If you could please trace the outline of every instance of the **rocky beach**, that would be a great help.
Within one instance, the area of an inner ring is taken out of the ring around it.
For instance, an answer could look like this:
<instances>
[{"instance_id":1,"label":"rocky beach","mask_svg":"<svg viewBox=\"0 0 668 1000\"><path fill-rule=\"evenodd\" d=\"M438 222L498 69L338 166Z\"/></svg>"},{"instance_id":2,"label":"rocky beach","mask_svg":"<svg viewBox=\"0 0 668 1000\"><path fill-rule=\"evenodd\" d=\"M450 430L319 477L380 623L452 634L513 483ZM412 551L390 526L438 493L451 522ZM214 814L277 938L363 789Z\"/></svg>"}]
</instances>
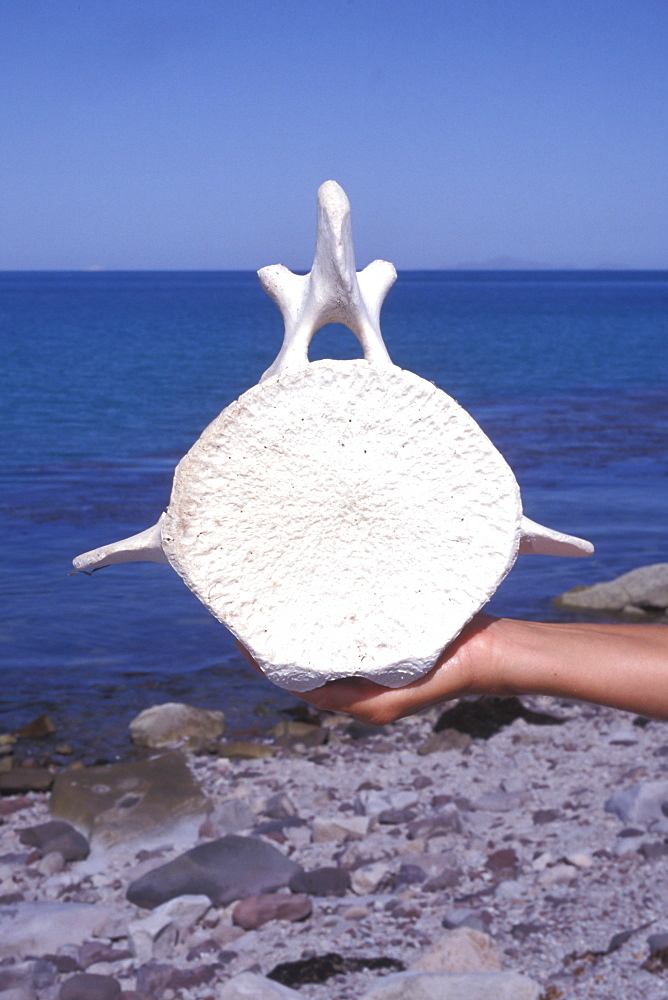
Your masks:
<instances>
[{"instance_id":1,"label":"rocky beach","mask_svg":"<svg viewBox=\"0 0 668 1000\"><path fill-rule=\"evenodd\" d=\"M294 703L271 729L247 742L226 734L223 714L169 704L141 714L132 727L133 750L123 762L90 767L69 758L44 718L22 732L0 736L0 996L13 1000L288 1000L395 1000L429 998L468 1000L547 1000L622 997L665 998L668 973L668 913L664 891L668 868L668 730L665 724L590 705L541 698L461 701L377 730ZM20 754L27 737L42 741L42 760Z\"/></svg>"}]
</instances>

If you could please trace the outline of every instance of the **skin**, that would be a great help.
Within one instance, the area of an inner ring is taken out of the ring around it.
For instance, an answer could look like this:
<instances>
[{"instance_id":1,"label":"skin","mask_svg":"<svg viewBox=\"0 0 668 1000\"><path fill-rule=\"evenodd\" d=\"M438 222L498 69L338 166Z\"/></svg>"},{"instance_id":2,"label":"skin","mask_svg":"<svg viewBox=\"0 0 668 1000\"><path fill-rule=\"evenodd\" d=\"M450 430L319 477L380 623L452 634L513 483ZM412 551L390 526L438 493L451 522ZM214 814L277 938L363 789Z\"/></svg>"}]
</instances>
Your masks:
<instances>
[{"instance_id":1,"label":"skin","mask_svg":"<svg viewBox=\"0 0 668 1000\"><path fill-rule=\"evenodd\" d=\"M508 695L542 694L597 703L651 717L668 720L668 628L662 625L553 623L531 622L492 617L480 612L442 655L431 672L402 688L390 689L364 679L336 680L309 692L294 694L319 709L347 713L367 724L380 726L444 701L468 695Z\"/></svg>"}]
</instances>

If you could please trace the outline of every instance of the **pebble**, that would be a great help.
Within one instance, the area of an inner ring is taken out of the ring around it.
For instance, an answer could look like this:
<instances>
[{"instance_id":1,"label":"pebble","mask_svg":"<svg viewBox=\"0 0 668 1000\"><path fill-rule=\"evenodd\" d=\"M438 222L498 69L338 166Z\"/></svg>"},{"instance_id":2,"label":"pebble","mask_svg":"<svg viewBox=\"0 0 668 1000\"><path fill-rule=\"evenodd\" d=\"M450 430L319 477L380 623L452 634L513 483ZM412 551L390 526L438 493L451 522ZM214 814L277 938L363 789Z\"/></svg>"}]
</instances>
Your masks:
<instances>
[{"instance_id":1,"label":"pebble","mask_svg":"<svg viewBox=\"0 0 668 1000\"><path fill-rule=\"evenodd\" d=\"M280 742L254 742L245 757L225 757L222 743L212 755L171 752L201 811L179 841L173 823L108 843L104 860L71 856L54 849L56 835L77 836L101 821L107 805L119 825L147 797L134 782L141 761L60 772L57 785L81 775L89 813L78 818L52 814L44 790L3 796L0 808L0 976L15 976L13 1000L56 1000L83 975L94 976L123 1000L283 1000L299 996L303 1000L443 1000L452 995L472 1000L641 995L644 1000L665 1000L665 953L646 937L666 932L663 886L668 875L666 737L661 722L633 726L633 717L607 709L534 698L521 707L496 705L490 719L476 702L463 702L458 724L485 729L485 734L462 733L452 723L433 734L434 712L386 727L383 733L309 713L310 722L279 729ZM300 986L267 977L285 963L302 970ZM431 737L449 731L441 750L419 751ZM328 968L326 984L307 977ZM264 863L269 885L254 881Z\"/></svg>"}]
</instances>

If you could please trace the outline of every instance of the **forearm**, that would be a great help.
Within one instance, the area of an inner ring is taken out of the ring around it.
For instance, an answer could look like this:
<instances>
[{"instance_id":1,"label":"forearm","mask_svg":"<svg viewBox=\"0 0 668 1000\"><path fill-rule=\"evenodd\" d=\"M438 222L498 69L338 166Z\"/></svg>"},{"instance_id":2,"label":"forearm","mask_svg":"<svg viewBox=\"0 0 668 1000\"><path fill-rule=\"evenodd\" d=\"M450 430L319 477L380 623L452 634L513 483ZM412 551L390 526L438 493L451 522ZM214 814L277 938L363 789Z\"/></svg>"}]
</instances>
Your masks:
<instances>
[{"instance_id":1,"label":"forearm","mask_svg":"<svg viewBox=\"0 0 668 1000\"><path fill-rule=\"evenodd\" d=\"M660 625L556 624L499 619L490 621L485 628L486 657L472 664L472 689L478 693L506 695L517 694L545 694L599 703L644 715L668 719L668 627Z\"/></svg>"}]
</instances>

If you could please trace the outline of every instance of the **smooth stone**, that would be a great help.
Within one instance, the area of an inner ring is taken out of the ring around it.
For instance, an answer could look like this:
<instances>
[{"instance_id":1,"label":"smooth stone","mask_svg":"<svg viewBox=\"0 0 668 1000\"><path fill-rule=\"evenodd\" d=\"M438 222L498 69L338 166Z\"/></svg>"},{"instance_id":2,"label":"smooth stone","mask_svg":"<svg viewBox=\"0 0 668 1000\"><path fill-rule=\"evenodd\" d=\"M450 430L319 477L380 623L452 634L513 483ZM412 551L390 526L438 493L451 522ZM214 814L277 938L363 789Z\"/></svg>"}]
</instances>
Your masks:
<instances>
[{"instance_id":1,"label":"smooth stone","mask_svg":"<svg viewBox=\"0 0 668 1000\"><path fill-rule=\"evenodd\" d=\"M18 738L33 739L41 739L53 734L56 730L56 726L48 715L42 714L29 722L15 731L14 736Z\"/></svg>"},{"instance_id":2,"label":"smooth stone","mask_svg":"<svg viewBox=\"0 0 668 1000\"><path fill-rule=\"evenodd\" d=\"M422 972L403 972L383 977L364 994L361 1000L538 1000L541 988L537 983L525 976L514 972L478 972L459 974L446 974Z\"/></svg>"},{"instance_id":3,"label":"smooth stone","mask_svg":"<svg viewBox=\"0 0 668 1000\"><path fill-rule=\"evenodd\" d=\"M256 894L246 898L237 903L232 913L232 922L246 930L254 930L268 922L275 920L281 920L294 922L306 919L312 913L312 904L308 895L298 894L274 893L276 894Z\"/></svg>"},{"instance_id":4,"label":"smooth stone","mask_svg":"<svg viewBox=\"0 0 668 1000\"><path fill-rule=\"evenodd\" d=\"M121 987L117 980L112 977L83 972L75 975L62 984L59 994L59 1000L113 1000L121 995Z\"/></svg>"},{"instance_id":5,"label":"smooth stone","mask_svg":"<svg viewBox=\"0 0 668 1000\"><path fill-rule=\"evenodd\" d=\"M668 781L644 781L616 791L609 797L605 804L605 811L617 815L620 820L625 823L638 824L660 832L668 832L668 816L664 810L664 806L668 811Z\"/></svg>"},{"instance_id":6,"label":"smooth stone","mask_svg":"<svg viewBox=\"0 0 668 1000\"><path fill-rule=\"evenodd\" d=\"M447 932L429 947L411 964L410 969L416 971L446 973L461 973L495 971L500 971L502 967L501 957L491 937L487 934L469 927L461 927Z\"/></svg>"},{"instance_id":7,"label":"smooth stone","mask_svg":"<svg viewBox=\"0 0 668 1000\"><path fill-rule=\"evenodd\" d=\"M363 838L367 834L369 826L369 816L353 816L347 817L341 816L334 818L314 818L312 825L312 837L314 843L333 842L341 841L348 837L353 838Z\"/></svg>"},{"instance_id":8,"label":"smooth stone","mask_svg":"<svg viewBox=\"0 0 668 1000\"><path fill-rule=\"evenodd\" d=\"M18 767L9 771L0 773L0 794L12 795L30 792L46 792L54 785L55 773L46 768L34 767Z\"/></svg>"},{"instance_id":9,"label":"smooth stone","mask_svg":"<svg viewBox=\"0 0 668 1000\"><path fill-rule=\"evenodd\" d=\"M206 894L215 905L224 905L257 893L273 891L287 886L292 876L301 869L297 863L287 858L272 846L261 840L231 834L221 838L195 847L168 863L148 872L130 885L127 891L127 899L136 905L151 909L177 896Z\"/></svg>"},{"instance_id":10,"label":"smooth stone","mask_svg":"<svg viewBox=\"0 0 668 1000\"><path fill-rule=\"evenodd\" d=\"M452 728L446 728L436 733L432 733L418 748L417 752L421 755L426 755L438 752L445 752L453 750L465 750L473 740L469 734L460 732Z\"/></svg>"},{"instance_id":11,"label":"smooth stone","mask_svg":"<svg viewBox=\"0 0 668 1000\"><path fill-rule=\"evenodd\" d=\"M529 796L524 792L512 792L501 790L489 792L484 794L474 801L474 805L476 809L494 812L512 812L520 809L529 801Z\"/></svg>"},{"instance_id":12,"label":"smooth stone","mask_svg":"<svg viewBox=\"0 0 668 1000\"><path fill-rule=\"evenodd\" d=\"M291 877L289 887L292 892L301 893L317 896L342 896L350 887L350 875L345 869L333 867L323 867L307 872L301 870Z\"/></svg>"},{"instance_id":13,"label":"smooth stone","mask_svg":"<svg viewBox=\"0 0 668 1000\"><path fill-rule=\"evenodd\" d=\"M623 611L632 609L657 611L668 608L668 563L658 563L635 569L612 580L586 587L576 587L562 594L553 602L562 607L584 608L595 610Z\"/></svg>"},{"instance_id":14,"label":"smooth stone","mask_svg":"<svg viewBox=\"0 0 668 1000\"><path fill-rule=\"evenodd\" d=\"M53 815L70 823L88 836L93 853L103 855L108 850L122 846L149 849L168 843L177 846L193 843L197 840L198 831L210 808L209 803L192 776L184 757L180 752L168 752L138 761L64 771L56 778L50 804Z\"/></svg>"},{"instance_id":15,"label":"smooth stone","mask_svg":"<svg viewBox=\"0 0 668 1000\"><path fill-rule=\"evenodd\" d=\"M0 906L0 958L16 958L20 956L50 953L55 953L64 945L78 946L91 937L116 935L120 922L124 929L126 920L122 912L111 905L44 901L34 902L30 901Z\"/></svg>"},{"instance_id":16,"label":"smooth stone","mask_svg":"<svg viewBox=\"0 0 668 1000\"><path fill-rule=\"evenodd\" d=\"M219 739L223 735L225 727L224 712L199 708L180 703L165 703L150 707L137 715L130 723L130 737L135 745L154 748L182 748L194 751L200 750Z\"/></svg>"},{"instance_id":17,"label":"smooth stone","mask_svg":"<svg viewBox=\"0 0 668 1000\"><path fill-rule=\"evenodd\" d=\"M215 1000L297 1000L301 997L300 993L280 984L267 979L264 976L249 972L244 972L227 981L218 992Z\"/></svg>"},{"instance_id":18,"label":"smooth stone","mask_svg":"<svg viewBox=\"0 0 668 1000\"><path fill-rule=\"evenodd\" d=\"M462 871L455 866L450 868L445 868L437 874L427 879L422 886L423 890L429 892L440 891L453 888L458 885L462 877Z\"/></svg>"},{"instance_id":19,"label":"smooth stone","mask_svg":"<svg viewBox=\"0 0 668 1000\"><path fill-rule=\"evenodd\" d=\"M68 822L54 820L21 830L19 839L22 844L38 848L45 855L51 852L59 852L66 862L84 860L91 851L87 839Z\"/></svg>"}]
</instances>

